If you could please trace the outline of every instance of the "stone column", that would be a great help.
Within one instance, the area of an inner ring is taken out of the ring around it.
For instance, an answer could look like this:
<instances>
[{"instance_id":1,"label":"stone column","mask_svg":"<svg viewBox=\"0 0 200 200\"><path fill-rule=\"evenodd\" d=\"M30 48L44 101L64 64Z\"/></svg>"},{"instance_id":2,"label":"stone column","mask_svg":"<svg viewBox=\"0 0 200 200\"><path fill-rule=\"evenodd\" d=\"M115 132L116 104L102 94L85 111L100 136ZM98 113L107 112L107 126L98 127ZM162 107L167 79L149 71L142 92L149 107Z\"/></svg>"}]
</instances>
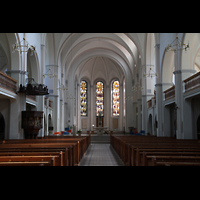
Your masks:
<instances>
[{"instance_id":1,"label":"stone column","mask_svg":"<svg viewBox=\"0 0 200 200\"><path fill-rule=\"evenodd\" d=\"M41 45L41 74L40 72L41 76L38 80L40 81L40 83L44 84L45 80L43 77L43 74L45 74L45 45Z\"/></svg>"},{"instance_id":2,"label":"stone column","mask_svg":"<svg viewBox=\"0 0 200 200\"><path fill-rule=\"evenodd\" d=\"M44 112L44 96L36 96L37 98L37 111L43 111ZM43 119L42 122L42 126L43 128L39 130L38 136L40 137L44 137L44 121ZM44 120L44 113L43 114L43 118Z\"/></svg>"},{"instance_id":3,"label":"stone column","mask_svg":"<svg viewBox=\"0 0 200 200\"><path fill-rule=\"evenodd\" d=\"M91 131L95 131L94 130L92 127L93 124L95 128L96 126L96 117L95 112L96 114L95 109L95 88L94 90L95 86L96 85L91 84L90 95L91 110L90 114L92 115L90 116L91 122L91 128L90 126Z\"/></svg>"},{"instance_id":4,"label":"stone column","mask_svg":"<svg viewBox=\"0 0 200 200\"><path fill-rule=\"evenodd\" d=\"M191 98L185 99L183 95L185 90L185 88L183 80L184 80L189 77L193 75L196 71L197 70L186 69L182 69L181 71L182 79L182 83L181 83L183 88L182 89L182 108L183 106L182 115L182 135L183 139L198 139L194 137L193 131L192 126L193 128L193 118L192 103Z\"/></svg>"},{"instance_id":5,"label":"stone column","mask_svg":"<svg viewBox=\"0 0 200 200\"><path fill-rule=\"evenodd\" d=\"M49 100L47 97L46 101L46 105L47 107L45 115L46 117L46 122L45 126L47 127L43 127L45 128L43 129L47 131L43 133L45 134L43 135L48 136L49 134Z\"/></svg>"},{"instance_id":6,"label":"stone column","mask_svg":"<svg viewBox=\"0 0 200 200\"><path fill-rule=\"evenodd\" d=\"M157 136L163 136L163 119L162 121L163 117L162 115L163 111L162 113L163 109L163 96L162 87L162 83L158 83L154 86L156 86L156 102L157 118Z\"/></svg>"},{"instance_id":7,"label":"stone column","mask_svg":"<svg viewBox=\"0 0 200 200\"><path fill-rule=\"evenodd\" d=\"M179 139L183 139L183 92L182 75L180 59L180 51L178 51L174 54L175 64L175 71L173 72L175 76L175 101L177 109L176 111L177 115L176 119L177 121L177 125L176 138Z\"/></svg>"},{"instance_id":8,"label":"stone column","mask_svg":"<svg viewBox=\"0 0 200 200\"><path fill-rule=\"evenodd\" d=\"M77 83L77 87L76 94L78 94L77 97L77 121L76 125L78 128L78 130L81 129L81 119L82 121L80 106L80 100L81 102L80 93L80 83ZM87 115L89 113L87 109ZM87 108L88 110L88 105Z\"/></svg>"},{"instance_id":9,"label":"stone column","mask_svg":"<svg viewBox=\"0 0 200 200\"><path fill-rule=\"evenodd\" d=\"M141 111L142 99L138 99L137 101L138 113L138 131L139 133L142 129L142 120Z\"/></svg>"},{"instance_id":10,"label":"stone column","mask_svg":"<svg viewBox=\"0 0 200 200\"><path fill-rule=\"evenodd\" d=\"M45 81L43 77L45 65L45 45L41 45L41 70L40 77L38 79L39 82L38 83L44 84ZM42 111L44 112L44 96L37 96L37 111ZM45 133L44 131L45 127L44 120L41 122L43 123L42 126L43 128L39 130L38 136L40 137L44 137ZM44 118L44 113L43 114L43 120ZM48 127L47 129L47 134L48 132ZM48 118L48 116L45 117Z\"/></svg>"},{"instance_id":11,"label":"stone column","mask_svg":"<svg viewBox=\"0 0 200 200\"><path fill-rule=\"evenodd\" d=\"M147 95L142 95L142 130L145 130L145 136L147 132L147 120L148 122L147 117L148 117L147 114Z\"/></svg>"},{"instance_id":12,"label":"stone column","mask_svg":"<svg viewBox=\"0 0 200 200\"><path fill-rule=\"evenodd\" d=\"M59 90L56 89L60 86L58 86L58 79L56 78L47 78L46 83L47 86L48 84L49 94L48 96L51 101L53 101L53 106L52 104L53 110L52 117L53 125L54 129L53 132L57 132L61 131L60 128L60 105ZM50 68L54 74L58 75L58 65L54 65L54 64L52 65L46 65L48 71L48 68ZM60 78L59 76L58 78Z\"/></svg>"},{"instance_id":13,"label":"stone column","mask_svg":"<svg viewBox=\"0 0 200 200\"><path fill-rule=\"evenodd\" d=\"M22 70L25 72L23 76L21 76L21 82L22 80L21 84L25 86L26 82L25 74L27 73L27 54L26 49L27 51L26 47L22 47L24 48L22 50L25 52L22 52ZM23 36L26 40L26 33L24 33ZM25 45L25 40L23 40L23 45L25 46L26 44Z\"/></svg>"},{"instance_id":14,"label":"stone column","mask_svg":"<svg viewBox=\"0 0 200 200\"><path fill-rule=\"evenodd\" d=\"M136 112L137 102L133 102L133 127L136 128L137 127L136 120Z\"/></svg>"},{"instance_id":15,"label":"stone column","mask_svg":"<svg viewBox=\"0 0 200 200\"><path fill-rule=\"evenodd\" d=\"M162 75L160 67L160 44L156 44L155 47L155 59L156 71L158 75L156 78L156 85L155 83L156 89L156 101L157 119L157 131L156 135L159 136L163 136L163 114L162 116L163 110L163 96L162 79Z\"/></svg>"},{"instance_id":16,"label":"stone column","mask_svg":"<svg viewBox=\"0 0 200 200\"><path fill-rule=\"evenodd\" d=\"M183 90L182 79L182 75L181 70L178 70L173 72L175 75L175 101L177 108L177 116L176 121L177 119L177 125L176 138L179 139L183 139Z\"/></svg>"},{"instance_id":17,"label":"stone column","mask_svg":"<svg viewBox=\"0 0 200 200\"><path fill-rule=\"evenodd\" d=\"M109 99L111 99L110 96L110 90L109 85L107 85L105 86L104 101L104 127L108 127L109 129L109 121L111 118L111 112L109 112L110 108L109 110L111 100Z\"/></svg>"}]
</instances>

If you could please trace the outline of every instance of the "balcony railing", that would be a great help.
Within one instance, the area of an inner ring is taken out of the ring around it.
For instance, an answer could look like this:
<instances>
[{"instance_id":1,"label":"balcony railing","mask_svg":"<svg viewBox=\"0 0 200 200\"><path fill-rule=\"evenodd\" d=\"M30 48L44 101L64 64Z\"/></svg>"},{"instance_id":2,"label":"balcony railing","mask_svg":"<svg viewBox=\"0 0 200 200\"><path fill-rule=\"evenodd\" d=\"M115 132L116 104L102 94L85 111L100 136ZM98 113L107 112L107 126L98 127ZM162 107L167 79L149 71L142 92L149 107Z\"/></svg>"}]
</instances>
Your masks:
<instances>
[{"instance_id":1,"label":"balcony railing","mask_svg":"<svg viewBox=\"0 0 200 200\"><path fill-rule=\"evenodd\" d=\"M2 72L0 72L0 87L1 87L8 90L13 92L16 93L16 89L17 89L16 85L17 81L9 76L5 74Z\"/></svg>"},{"instance_id":2,"label":"balcony railing","mask_svg":"<svg viewBox=\"0 0 200 200\"><path fill-rule=\"evenodd\" d=\"M148 100L148 108L151 108L152 106L152 99Z\"/></svg>"},{"instance_id":3,"label":"balcony railing","mask_svg":"<svg viewBox=\"0 0 200 200\"><path fill-rule=\"evenodd\" d=\"M148 108L152 108L151 107L156 105L156 96L153 97L149 100L147 102Z\"/></svg>"},{"instance_id":4,"label":"balcony railing","mask_svg":"<svg viewBox=\"0 0 200 200\"><path fill-rule=\"evenodd\" d=\"M47 106L47 99L49 98L45 97L44 98L44 105Z\"/></svg>"},{"instance_id":5,"label":"balcony railing","mask_svg":"<svg viewBox=\"0 0 200 200\"><path fill-rule=\"evenodd\" d=\"M34 95L26 95L27 98L32 100L36 101L36 96Z\"/></svg>"},{"instance_id":6,"label":"balcony railing","mask_svg":"<svg viewBox=\"0 0 200 200\"><path fill-rule=\"evenodd\" d=\"M49 100L49 107L52 108L53 101Z\"/></svg>"},{"instance_id":7,"label":"balcony railing","mask_svg":"<svg viewBox=\"0 0 200 200\"><path fill-rule=\"evenodd\" d=\"M164 91L165 95L165 100L167 100L171 98L175 97L175 85L173 86L168 89Z\"/></svg>"},{"instance_id":8,"label":"balcony railing","mask_svg":"<svg viewBox=\"0 0 200 200\"><path fill-rule=\"evenodd\" d=\"M185 84L185 91L187 91L195 88L200 86L200 72L197 73L184 80Z\"/></svg>"},{"instance_id":9,"label":"balcony railing","mask_svg":"<svg viewBox=\"0 0 200 200\"><path fill-rule=\"evenodd\" d=\"M156 96L155 96L151 99L154 99L154 105L156 105Z\"/></svg>"}]
</instances>

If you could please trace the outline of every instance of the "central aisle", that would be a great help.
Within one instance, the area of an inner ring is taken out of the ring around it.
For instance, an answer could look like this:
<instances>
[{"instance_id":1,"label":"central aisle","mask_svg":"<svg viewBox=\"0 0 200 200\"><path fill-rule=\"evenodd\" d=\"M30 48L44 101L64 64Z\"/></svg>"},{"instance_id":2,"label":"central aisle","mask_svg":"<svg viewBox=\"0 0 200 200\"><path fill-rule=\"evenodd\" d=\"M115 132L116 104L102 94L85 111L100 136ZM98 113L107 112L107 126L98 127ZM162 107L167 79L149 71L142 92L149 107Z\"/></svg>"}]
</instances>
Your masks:
<instances>
[{"instance_id":1,"label":"central aisle","mask_svg":"<svg viewBox=\"0 0 200 200\"><path fill-rule=\"evenodd\" d=\"M113 149L110 145L111 144L90 144L89 148L88 149L80 162L79 166L124 166L123 162L121 160Z\"/></svg>"}]
</instances>

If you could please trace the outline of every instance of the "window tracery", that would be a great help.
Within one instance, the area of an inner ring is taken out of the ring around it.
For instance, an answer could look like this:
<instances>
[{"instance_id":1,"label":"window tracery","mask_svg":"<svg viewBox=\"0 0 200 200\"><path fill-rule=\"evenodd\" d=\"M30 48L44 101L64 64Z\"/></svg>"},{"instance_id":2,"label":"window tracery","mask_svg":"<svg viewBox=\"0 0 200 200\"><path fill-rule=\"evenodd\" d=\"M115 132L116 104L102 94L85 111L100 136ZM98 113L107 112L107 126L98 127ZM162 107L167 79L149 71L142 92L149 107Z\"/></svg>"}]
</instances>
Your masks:
<instances>
[{"instance_id":1,"label":"window tracery","mask_svg":"<svg viewBox=\"0 0 200 200\"><path fill-rule=\"evenodd\" d=\"M119 81L113 81L112 86L112 115L115 116L119 116L119 102L120 98L119 91Z\"/></svg>"},{"instance_id":2,"label":"window tracery","mask_svg":"<svg viewBox=\"0 0 200 200\"><path fill-rule=\"evenodd\" d=\"M103 82L97 82L96 85L96 116L104 116L104 87Z\"/></svg>"},{"instance_id":3,"label":"window tracery","mask_svg":"<svg viewBox=\"0 0 200 200\"><path fill-rule=\"evenodd\" d=\"M85 81L81 81L80 88L80 104L81 116L87 116L87 82Z\"/></svg>"}]
</instances>

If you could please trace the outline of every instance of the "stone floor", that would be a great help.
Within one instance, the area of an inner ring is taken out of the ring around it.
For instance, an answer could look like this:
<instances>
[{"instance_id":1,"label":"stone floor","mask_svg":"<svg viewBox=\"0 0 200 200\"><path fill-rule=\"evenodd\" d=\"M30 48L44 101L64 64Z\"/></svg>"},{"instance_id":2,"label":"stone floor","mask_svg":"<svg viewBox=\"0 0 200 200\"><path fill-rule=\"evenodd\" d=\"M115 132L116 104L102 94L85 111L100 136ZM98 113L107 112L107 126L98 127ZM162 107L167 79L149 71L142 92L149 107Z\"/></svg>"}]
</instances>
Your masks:
<instances>
[{"instance_id":1,"label":"stone floor","mask_svg":"<svg viewBox=\"0 0 200 200\"><path fill-rule=\"evenodd\" d=\"M114 150L110 144L95 144L91 143L89 147L85 154L81 160L79 164L79 166L124 166L123 162L121 160Z\"/></svg>"}]
</instances>

